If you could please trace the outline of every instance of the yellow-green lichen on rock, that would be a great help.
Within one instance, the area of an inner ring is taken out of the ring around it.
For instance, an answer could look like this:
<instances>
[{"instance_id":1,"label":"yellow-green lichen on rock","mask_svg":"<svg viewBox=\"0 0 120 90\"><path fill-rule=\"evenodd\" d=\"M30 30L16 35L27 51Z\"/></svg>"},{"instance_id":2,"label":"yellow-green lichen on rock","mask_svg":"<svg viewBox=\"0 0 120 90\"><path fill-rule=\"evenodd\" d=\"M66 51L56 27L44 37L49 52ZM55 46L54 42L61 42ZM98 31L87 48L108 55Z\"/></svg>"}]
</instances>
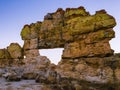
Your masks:
<instances>
[{"instance_id":1,"label":"yellow-green lichen on rock","mask_svg":"<svg viewBox=\"0 0 120 90\"><path fill-rule=\"evenodd\" d=\"M95 29L97 30L103 28L112 28L116 25L116 21L115 21L114 17L108 14L107 14L105 10L99 10L101 11L97 11L95 15L93 15L96 23L95 24Z\"/></svg>"},{"instance_id":2,"label":"yellow-green lichen on rock","mask_svg":"<svg viewBox=\"0 0 120 90\"><path fill-rule=\"evenodd\" d=\"M62 42L62 46L64 42L72 42L75 40L79 40L79 38L84 39L87 36L82 34L86 34L96 32L103 30L105 30L105 31L105 34L104 32L100 32L98 33L99 35L92 38L91 41L96 42L105 38L113 38L114 34L111 30L110 33L106 31L106 29L108 29L113 28L116 24L116 22L113 16L107 14L104 10L97 11L94 15L90 15L84 8L85 7L80 7L78 8L68 8L65 10L60 9L53 13L48 13L45 17L43 22L32 23L32 24L24 26L21 33L22 39L26 40L35 39L35 38L38 39L38 46L44 45L46 48L47 46L49 47L54 46L59 47ZM51 45L46 44L48 43L51 43ZM52 46L52 43L56 45L54 45ZM84 36L86 36L85 37L81 37Z\"/></svg>"},{"instance_id":3,"label":"yellow-green lichen on rock","mask_svg":"<svg viewBox=\"0 0 120 90\"><path fill-rule=\"evenodd\" d=\"M36 22L38 23L34 23L30 24L30 38L33 39L38 38L39 32L41 29L41 22Z\"/></svg>"},{"instance_id":4,"label":"yellow-green lichen on rock","mask_svg":"<svg viewBox=\"0 0 120 90\"><path fill-rule=\"evenodd\" d=\"M67 8L65 13L64 16L66 18L72 16L73 15L77 16L75 15L80 16L86 16L90 14L87 12L86 11L84 8L85 7L80 7L78 8Z\"/></svg>"},{"instance_id":5,"label":"yellow-green lichen on rock","mask_svg":"<svg viewBox=\"0 0 120 90\"><path fill-rule=\"evenodd\" d=\"M10 54L11 58L18 59L19 59L23 58L23 51L21 46L17 43L11 43L10 46L7 47L7 49Z\"/></svg>"},{"instance_id":6,"label":"yellow-green lichen on rock","mask_svg":"<svg viewBox=\"0 0 120 90\"><path fill-rule=\"evenodd\" d=\"M36 22L38 23L33 23L29 25L25 25L22 30L21 32L21 36L23 40L28 40L36 38L38 38L38 35L41 28L41 22Z\"/></svg>"},{"instance_id":7,"label":"yellow-green lichen on rock","mask_svg":"<svg viewBox=\"0 0 120 90\"><path fill-rule=\"evenodd\" d=\"M31 39L30 34L31 34L30 27L29 25L25 25L22 30L21 32L21 36L23 40L30 39Z\"/></svg>"},{"instance_id":8,"label":"yellow-green lichen on rock","mask_svg":"<svg viewBox=\"0 0 120 90\"><path fill-rule=\"evenodd\" d=\"M98 32L91 34L93 36L90 36L92 40L91 42L99 41L107 38L108 39L114 38L115 34L116 33L112 30L108 30L110 29L106 30L99 30Z\"/></svg>"},{"instance_id":9,"label":"yellow-green lichen on rock","mask_svg":"<svg viewBox=\"0 0 120 90\"><path fill-rule=\"evenodd\" d=\"M37 21L39 22L35 23L35 28L38 30L40 30L42 22Z\"/></svg>"},{"instance_id":10,"label":"yellow-green lichen on rock","mask_svg":"<svg viewBox=\"0 0 120 90\"><path fill-rule=\"evenodd\" d=\"M116 24L116 23L115 19L111 16L107 14L97 14L95 15L83 17L78 17L71 19L66 22L67 24L66 28L67 27L69 28L67 28L69 32L70 30L70 34L73 35L87 33L96 31L100 29L105 29L114 27Z\"/></svg>"},{"instance_id":11,"label":"yellow-green lichen on rock","mask_svg":"<svg viewBox=\"0 0 120 90\"><path fill-rule=\"evenodd\" d=\"M11 57L10 54L6 48L2 49L0 49L0 68L3 68L10 65L11 61ZM1 72L1 74L2 74L2 73Z\"/></svg>"},{"instance_id":12,"label":"yellow-green lichen on rock","mask_svg":"<svg viewBox=\"0 0 120 90\"><path fill-rule=\"evenodd\" d=\"M8 51L6 50L8 49L0 49L0 59L10 59L11 57Z\"/></svg>"},{"instance_id":13,"label":"yellow-green lichen on rock","mask_svg":"<svg viewBox=\"0 0 120 90\"><path fill-rule=\"evenodd\" d=\"M4 54L5 56L5 50L4 49L0 49L0 59L4 59L5 58Z\"/></svg>"},{"instance_id":14,"label":"yellow-green lichen on rock","mask_svg":"<svg viewBox=\"0 0 120 90\"><path fill-rule=\"evenodd\" d=\"M13 70L15 71L16 65L18 69L19 68L20 68L20 72L19 76L22 77L19 79L36 79L36 82L40 83L40 88L43 90L94 90L120 90L120 89L115 89L114 87L118 88L120 81L120 55L115 55L113 50L111 48L109 42L111 39L115 37L115 33L113 29L113 28L116 24L114 17L111 16L107 14L105 10L101 10L96 12L94 15L90 15L83 7L78 7L80 8L67 8L66 10L60 9L53 13L48 13L44 18L43 22L38 22L27 25L24 26L21 32L22 40L23 38L24 42L23 49L19 44L15 43L11 43L7 48L8 49L0 49L0 67L9 66L14 66ZM54 48L64 48L61 58L61 60L58 64L58 65L51 64L51 62L46 58L48 57L41 56L39 53L39 49L52 49ZM109 86L105 86L108 85L109 83ZM115 84L117 83L118 85ZM47 84L47 89L46 87ZM71 87L68 86L73 86Z\"/></svg>"},{"instance_id":15,"label":"yellow-green lichen on rock","mask_svg":"<svg viewBox=\"0 0 120 90\"><path fill-rule=\"evenodd\" d=\"M53 20L44 20L41 25L41 31L39 32L43 31L47 31L53 29Z\"/></svg>"},{"instance_id":16,"label":"yellow-green lichen on rock","mask_svg":"<svg viewBox=\"0 0 120 90\"><path fill-rule=\"evenodd\" d=\"M94 30L94 18L92 16L88 17L90 16L86 17L79 17L71 19L67 21L67 26L65 27L68 27L68 31L72 32L71 33L71 35L83 34L84 33L93 32Z\"/></svg>"}]
</instances>

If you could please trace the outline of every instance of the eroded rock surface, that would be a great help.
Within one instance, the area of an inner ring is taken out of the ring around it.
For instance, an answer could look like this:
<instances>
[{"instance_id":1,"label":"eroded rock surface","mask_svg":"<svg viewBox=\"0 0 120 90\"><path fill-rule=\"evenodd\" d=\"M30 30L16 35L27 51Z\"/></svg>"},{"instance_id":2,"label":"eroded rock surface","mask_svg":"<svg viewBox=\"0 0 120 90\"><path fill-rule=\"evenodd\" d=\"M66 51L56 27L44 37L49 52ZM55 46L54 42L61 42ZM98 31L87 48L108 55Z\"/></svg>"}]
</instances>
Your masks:
<instances>
[{"instance_id":1,"label":"eroded rock surface","mask_svg":"<svg viewBox=\"0 0 120 90\"><path fill-rule=\"evenodd\" d=\"M114 54L114 50L111 49L109 42L111 39L115 37L115 33L113 29L113 28L116 24L116 22L113 16L109 15L105 10L96 11L95 15L91 15L83 8L85 7L80 7L76 8L68 8L64 10L60 8L56 11L57 12L45 14L43 22L39 22L33 23L29 25L25 25L22 30L21 33L22 40L24 40L24 44L22 49L17 43L13 43L6 49L0 49L0 63L1 67L10 66L10 68L15 67L16 67L14 62L16 61L18 67L22 68L16 71L20 71L18 74L15 72L17 68L16 68L10 72L8 73L12 73L14 71L16 76L20 76L20 80L23 79L34 79L37 83L41 83L38 86L39 88L35 85L30 86L26 89L31 90L119 90L120 88L119 84L120 82L120 54ZM45 56L41 56L39 52L39 49L47 49L50 48L64 48L63 54L61 55L62 59L59 63L58 65L51 64L50 60L46 57ZM9 75L7 77L8 80L15 79ZM6 75L1 69L0 76ZM26 90L25 88L21 90Z\"/></svg>"},{"instance_id":2,"label":"eroded rock surface","mask_svg":"<svg viewBox=\"0 0 120 90\"><path fill-rule=\"evenodd\" d=\"M20 64L22 64L22 60L24 55L23 54L23 50L21 46L17 43L11 43L7 48L1 49L0 50L0 67L4 67L13 66L13 65L18 66Z\"/></svg>"}]
</instances>

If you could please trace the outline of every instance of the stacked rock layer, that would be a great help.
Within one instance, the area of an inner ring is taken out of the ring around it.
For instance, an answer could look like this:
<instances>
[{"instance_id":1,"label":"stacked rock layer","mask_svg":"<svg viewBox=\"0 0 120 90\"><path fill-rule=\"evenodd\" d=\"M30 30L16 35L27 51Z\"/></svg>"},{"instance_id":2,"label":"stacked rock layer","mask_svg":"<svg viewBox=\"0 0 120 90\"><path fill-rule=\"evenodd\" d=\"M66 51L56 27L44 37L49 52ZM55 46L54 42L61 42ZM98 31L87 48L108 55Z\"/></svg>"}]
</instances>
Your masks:
<instances>
[{"instance_id":1,"label":"stacked rock layer","mask_svg":"<svg viewBox=\"0 0 120 90\"><path fill-rule=\"evenodd\" d=\"M2 67L0 68L9 66L13 65L17 65L22 64L23 56L23 50L21 46L17 43L12 43L7 47L8 48L0 49L0 67Z\"/></svg>"},{"instance_id":2,"label":"stacked rock layer","mask_svg":"<svg viewBox=\"0 0 120 90\"><path fill-rule=\"evenodd\" d=\"M22 77L26 79L35 79L36 77L36 82L44 83L51 86L53 85L60 90L119 90L120 76L120 55L118 54L114 54L114 52L111 48L109 42L111 39L115 37L115 31L114 33L113 28L116 24L116 23L115 19L104 10L96 11L95 15L91 15L83 8L85 7L80 7L78 8L68 8L64 10L60 8L56 11L57 12L45 14L43 22L41 22L33 23L29 25L25 25L22 30L21 33L22 40L24 40L24 44L22 49L19 45L13 44L12 44L5 49L0 49L0 65L2 66L9 65L7 66L12 65L10 60L15 61L22 59L22 61L25 65L24 64L24 69ZM40 56L39 51L39 49L50 49L52 48L64 48L62 56L61 55L62 59L57 66L54 65L50 63L49 59L43 56ZM47 90L55 90L51 88L50 88ZM4 59L4 64L2 63L3 61Z\"/></svg>"},{"instance_id":3,"label":"stacked rock layer","mask_svg":"<svg viewBox=\"0 0 120 90\"><path fill-rule=\"evenodd\" d=\"M114 55L114 51L111 48L109 42L111 39L115 37L115 33L113 30L113 28L116 24L115 18L108 14L107 14L105 10L96 11L95 15L91 15L83 8L85 7L80 7L78 8L67 8L64 12L64 10L60 8L54 13L49 13L44 17L44 21L42 22L38 22L34 24L29 25L25 25L21 33L22 38L24 41L24 48L25 52L33 50L33 46L36 49L58 48L64 48L63 54L62 55L62 59L57 66L56 70L62 77L66 78L70 78L81 81L85 81L94 83L103 84L112 84L118 82L119 82L119 64L118 66L119 60L119 55L117 56ZM31 53L34 54L34 52Z\"/></svg>"}]
</instances>

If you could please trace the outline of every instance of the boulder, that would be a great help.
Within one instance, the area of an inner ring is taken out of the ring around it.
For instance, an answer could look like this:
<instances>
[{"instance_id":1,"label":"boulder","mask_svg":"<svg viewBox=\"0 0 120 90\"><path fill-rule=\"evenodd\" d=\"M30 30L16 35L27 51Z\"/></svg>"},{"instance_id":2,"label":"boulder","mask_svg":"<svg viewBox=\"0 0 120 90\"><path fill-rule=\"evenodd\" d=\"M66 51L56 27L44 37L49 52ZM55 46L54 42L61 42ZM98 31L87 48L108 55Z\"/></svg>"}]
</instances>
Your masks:
<instances>
[{"instance_id":1,"label":"boulder","mask_svg":"<svg viewBox=\"0 0 120 90\"><path fill-rule=\"evenodd\" d=\"M10 54L11 58L15 59L19 59L23 58L23 51L21 46L17 43L11 43L7 48L7 49Z\"/></svg>"},{"instance_id":2,"label":"boulder","mask_svg":"<svg viewBox=\"0 0 120 90\"><path fill-rule=\"evenodd\" d=\"M113 51L110 46L108 42L103 40L103 41L96 43L91 44L87 44L83 41L80 42L80 41L72 43L66 44L65 48L63 52L62 58L74 58L87 57L91 57L95 56L93 57L100 56L101 57L106 56L113 55Z\"/></svg>"},{"instance_id":3,"label":"boulder","mask_svg":"<svg viewBox=\"0 0 120 90\"><path fill-rule=\"evenodd\" d=\"M38 76L39 72L41 76L42 71L45 71L45 73L48 68L50 64L50 61L47 57L43 56L38 56L36 57L25 58L24 61L25 65L24 66L24 71L21 73L23 73L22 78L25 79L35 79L37 77L38 79ZM42 74L43 77L41 78L43 78L45 74L44 75Z\"/></svg>"},{"instance_id":4,"label":"boulder","mask_svg":"<svg viewBox=\"0 0 120 90\"><path fill-rule=\"evenodd\" d=\"M4 73L1 75L8 81L20 81L21 79L22 74L23 70L23 68L21 67L7 67L4 69Z\"/></svg>"},{"instance_id":5,"label":"boulder","mask_svg":"<svg viewBox=\"0 0 120 90\"><path fill-rule=\"evenodd\" d=\"M38 83L51 84L55 84L60 83L60 78L61 80L60 74L58 74L55 70L51 70L49 69L45 71L40 71L37 76L36 79L37 84Z\"/></svg>"},{"instance_id":6,"label":"boulder","mask_svg":"<svg viewBox=\"0 0 120 90\"><path fill-rule=\"evenodd\" d=\"M27 73L24 72L22 76L22 79L31 80L31 79L35 79L37 75L37 73L33 72L25 72Z\"/></svg>"},{"instance_id":7,"label":"boulder","mask_svg":"<svg viewBox=\"0 0 120 90\"><path fill-rule=\"evenodd\" d=\"M0 67L3 67L1 68L8 66L10 66L12 63L11 56L7 49L0 49Z\"/></svg>"},{"instance_id":8,"label":"boulder","mask_svg":"<svg viewBox=\"0 0 120 90\"><path fill-rule=\"evenodd\" d=\"M11 56L7 49L0 49L0 59L10 59L11 57Z\"/></svg>"},{"instance_id":9,"label":"boulder","mask_svg":"<svg viewBox=\"0 0 120 90\"><path fill-rule=\"evenodd\" d=\"M36 22L38 23L33 23L30 25L25 25L22 30L21 32L21 36L23 40L28 40L33 39L38 37L38 31L39 31L41 26L41 22Z\"/></svg>"},{"instance_id":10,"label":"boulder","mask_svg":"<svg viewBox=\"0 0 120 90\"><path fill-rule=\"evenodd\" d=\"M6 77L7 82L8 81L20 81L21 79L21 77L16 75L11 75L13 74L9 75Z\"/></svg>"},{"instance_id":11,"label":"boulder","mask_svg":"<svg viewBox=\"0 0 120 90\"><path fill-rule=\"evenodd\" d=\"M21 36L23 40L30 39L31 39L30 34L30 26L29 25L25 25L22 30L21 32Z\"/></svg>"}]
</instances>

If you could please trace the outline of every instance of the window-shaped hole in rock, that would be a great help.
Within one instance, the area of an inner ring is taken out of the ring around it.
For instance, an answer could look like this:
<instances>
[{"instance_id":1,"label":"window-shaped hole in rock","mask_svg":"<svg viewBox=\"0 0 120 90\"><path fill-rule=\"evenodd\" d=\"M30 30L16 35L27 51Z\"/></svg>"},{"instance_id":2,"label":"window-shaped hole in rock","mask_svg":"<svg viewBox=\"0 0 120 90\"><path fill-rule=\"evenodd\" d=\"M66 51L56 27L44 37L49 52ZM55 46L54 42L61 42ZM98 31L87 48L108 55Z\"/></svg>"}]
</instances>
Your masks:
<instances>
[{"instance_id":1,"label":"window-shaped hole in rock","mask_svg":"<svg viewBox=\"0 0 120 90\"><path fill-rule=\"evenodd\" d=\"M58 63L61 59L64 48L55 48L53 49L40 49L39 52L41 56L46 56L49 60L50 58L51 63L53 63L57 65Z\"/></svg>"}]
</instances>

